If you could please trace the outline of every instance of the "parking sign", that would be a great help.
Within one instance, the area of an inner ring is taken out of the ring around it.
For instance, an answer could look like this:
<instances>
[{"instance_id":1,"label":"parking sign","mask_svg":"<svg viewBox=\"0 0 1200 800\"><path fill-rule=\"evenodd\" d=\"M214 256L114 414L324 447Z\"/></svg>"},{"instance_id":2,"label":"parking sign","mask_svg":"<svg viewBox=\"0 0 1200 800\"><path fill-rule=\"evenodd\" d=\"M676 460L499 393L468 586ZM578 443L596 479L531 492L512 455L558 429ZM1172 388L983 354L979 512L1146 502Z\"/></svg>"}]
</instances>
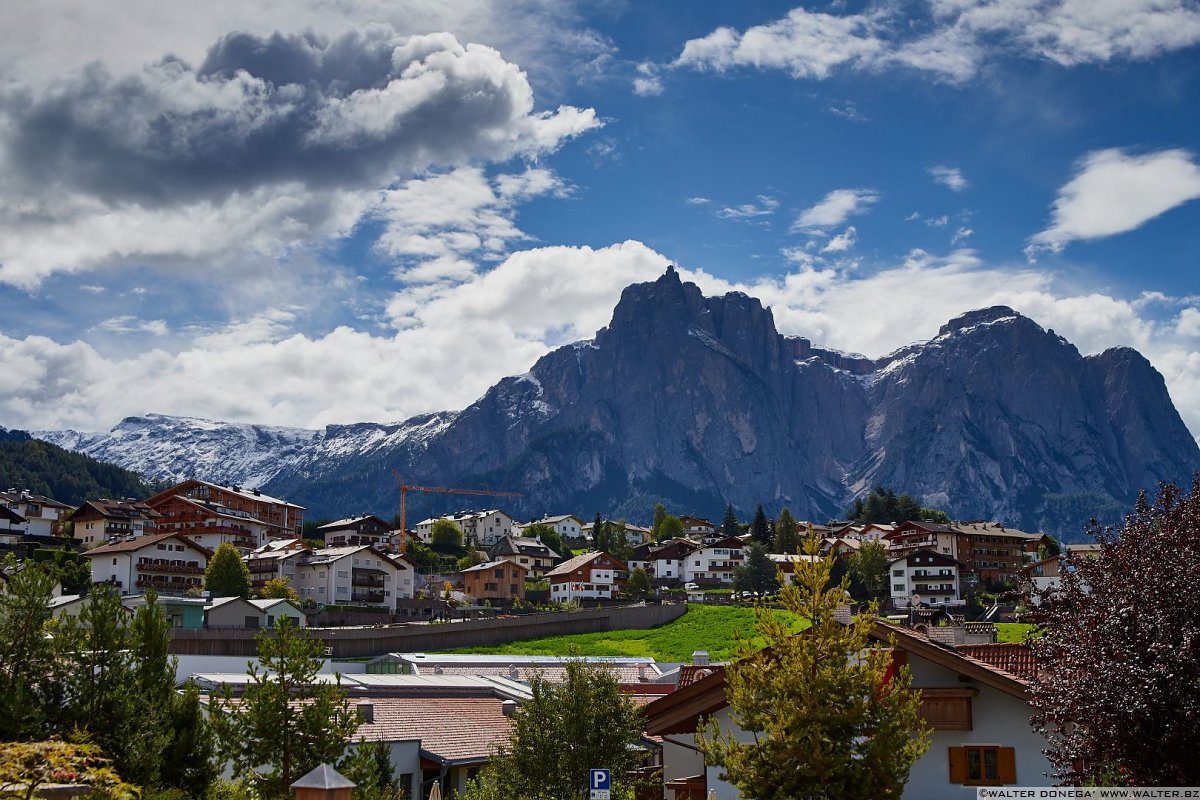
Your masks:
<instances>
[{"instance_id":1,"label":"parking sign","mask_svg":"<svg viewBox=\"0 0 1200 800\"><path fill-rule=\"evenodd\" d=\"M589 776L590 796L590 800L610 800L611 780L610 770L606 769L592 769Z\"/></svg>"}]
</instances>

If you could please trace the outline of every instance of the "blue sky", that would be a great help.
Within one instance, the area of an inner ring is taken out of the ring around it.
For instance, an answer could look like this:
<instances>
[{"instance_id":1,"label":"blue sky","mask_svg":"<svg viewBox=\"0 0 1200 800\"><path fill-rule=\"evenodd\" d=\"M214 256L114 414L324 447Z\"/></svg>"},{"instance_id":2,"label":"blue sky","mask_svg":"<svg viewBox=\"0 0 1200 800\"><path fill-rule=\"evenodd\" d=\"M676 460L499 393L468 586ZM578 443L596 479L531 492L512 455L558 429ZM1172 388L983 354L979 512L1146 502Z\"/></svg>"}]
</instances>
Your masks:
<instances>
[{"instance_id":1,"label":"blue sky","mask_svg":"<svg viewBox=\"0 0 1200 800\"><path fill-rule=\"evenodd\" d=\"M385 2L378 0L188 4L127 0L121 15L78 0L9 6L0 40L0 426L102 430L126 415L150 411L295 426L378 420L467 405L502 375L522 372L543 352L604 326L623 285L655 277L670 262L709 292L745 290L772 306L780 331L872 356L933 335L949 317L981 305L1008 303L1092 353L1117 344L1137 347L1159 368L1192 431L1200 430L1200 202L1200 5L1182 0L930 0L926 2L743 3Z\"/></svg>"}]
</instances>

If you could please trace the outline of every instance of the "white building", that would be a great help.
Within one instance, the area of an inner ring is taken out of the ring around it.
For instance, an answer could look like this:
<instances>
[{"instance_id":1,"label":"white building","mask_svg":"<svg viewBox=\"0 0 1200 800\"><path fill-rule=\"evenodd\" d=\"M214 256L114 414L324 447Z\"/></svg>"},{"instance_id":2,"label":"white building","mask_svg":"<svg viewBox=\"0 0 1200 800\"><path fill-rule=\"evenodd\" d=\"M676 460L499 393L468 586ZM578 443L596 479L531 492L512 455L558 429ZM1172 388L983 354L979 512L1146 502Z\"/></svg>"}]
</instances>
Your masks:
<instances>
[{"instance_id":1,"label":"white building","mask_svg":"<svg viewBox=\"0 0 1200 800\"><path fill-rule=\"evenodd\" d=\"M556 602L589 599L610 599L617 596L627 577L626 565L605 552L593 551L575 557L564 562L546 574L550 587L550 598Z\"/></svg>"},{"instance_id":2,"label":"white building","mask_svg":"<svg viewBox=\"0 0 1200 800\"><path fill-rule=\"evenodd\" d=\"M116 585L122 595L142 594L151 589L160 594L183 594L189 590L202 587L204 571L213 553L180 534L168 532L127 539L93 548L83 554L91 560L91 574L93 583L109 582Z\"/></svg>"},{"instance_id":3,"label":"white building","mask_svg":"<svg viewBox=\"0 0 1200 800\"><path fill-rule=\"evenodd\" d=\"M429 518L417 523L415 529L419 538L428 545L432 540L432 531L434 523L440 520L447 520L454 523L462 532L465 543L475 542L479 546L489 547L511 532L514 527L514 521L511 516L498 509L477 511L462 511L455 514Z\"/></svg>"},{"instance_id":4,"label":"white building","mask_svg":"<svg viewBox=\"0 0 1200 800\"><path fill-rule=\"evenodd\" d=\"M570 538L574 539L583 538L584 521L574 515L557 515L555 516L545 516L544 518L526 523L513 523L512 530L513 535L520 536L525 536L524 529L536 524L546 525L554 529L563 540Z\"/></svg>"},{"instance_id":5,"label":"white building","mask_svg":"<svg viewBox=\"0 0 1200 800\"><path fill-rule=\"evenodd\" d=\"M684 583L695 583L699 585L732 585L733 570L742 564L742 552L745 544L741 539L730 537L712 542L689 554L684 561Z\"/></svg>"},{"instance_id":6,"label":"white building","mask_svg":"<svg viewBox=\"0 0 1200 800\"><path fill-rule=\"evenodd\" d=\"M902 797L906 800L963 800L976 797L976 786L1043 786L1052 768L1045 756L1046 740L1031 729L1028 721L1032 712L1029 680L936 643L905 628L878 622L871 637L882 644L895 637L894 662L908 665L915 688L922 690L921 716L934 728L929 748L911 769ZM705 765L694 743L699 721L709 717L741 741L752 741L752 735L735 726L726 702L724 668L715 666L705 677L645 706L646 733L663 737L663 779L666 796L715 797L719 800L741 800L737 789L720 778L721 768Z\"/></svg>"},{"instance_id":7,"label":"white building","mask_svg":"<svg viewBox=\"0 0 1200 800\"><path fill-rule=\"evenodd\" d=\"M959 575L959 562L947 555L927 549L920 549L892 561L888 565L890 595L894 607L901 608L909 606L913 595L919 595L921 603L932 605L965 605L961 589Z\"/></svg>"},{"instance_id":8,"label":"white building","mask_svg":"<svg viewBox=\"0 0 1200 800\"><path fill-rule=\"evenodd\" d=\"M349 605L372 606L394 610L398 598L412 596L412 568L404 562L398 562L371 545L327 548L307 553L296 560L294 586L302 599L310 599L322 605ZM410 572L409 581L402 580L400 576L405 571Z\"/></svg>"},{"instance_id":9,"label":"white building","mask_svg":"<svg viewBox=\"0 0 1200 800\"><path fill-rule=\"evenodd\" d=\"M51 536L58 535L58 527L65 513L73 507L44 496L33 494L27 490L12 489L0 492L0 504L15 512L27 521L26 533L35 536ZM4 521L0 517L0 530L4 529Z\"/></svg>"}]
</instances>

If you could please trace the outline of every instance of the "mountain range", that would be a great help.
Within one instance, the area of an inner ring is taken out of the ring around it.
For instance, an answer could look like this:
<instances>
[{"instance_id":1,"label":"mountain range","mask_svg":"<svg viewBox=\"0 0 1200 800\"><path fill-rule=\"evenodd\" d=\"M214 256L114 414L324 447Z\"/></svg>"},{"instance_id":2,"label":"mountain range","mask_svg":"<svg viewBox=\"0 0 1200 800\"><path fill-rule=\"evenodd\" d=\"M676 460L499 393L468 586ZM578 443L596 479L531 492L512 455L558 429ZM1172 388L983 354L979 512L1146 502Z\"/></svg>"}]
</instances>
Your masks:
<instances>
[{"instance_id":1,"label":"mountain range","mask_svg":"<svg viewBox=\"0 0 1200 800\"><path fill-rule=\"evenodd\" d=\"M409 483L514 490L524 495L500 504L516 517L568 512L647 520L656 501L674 510L718 517L728 501L746 517L759 502L772 514L787 505L798 519L828 520L844 514L852 499L879 484L915 494L959 519L994 519L1075 539L1090 516L1116 521L1141 490L1163 480L1186 481L1200 465L1200 448L1175 409L1160 373L1133 348L1115 348L1084 357L1069 341L1005 306L969 311L942 326L937 336L876 359L840 353L777 332L770 309L743 293L708 298L670 269L656 281L626 287L608 325L589 340L557 348L522 375L504 378L463 411L431 413L393 424L361 423L308 430L154 415L126 418L109 432L39 431L33 435L164 481L192 476L257 487L306 506L310 519L368 512L391 516L398 501L393 469ZM461 509L463 498L410 494L410 515ZM495 505L471 497L466 505Z\"/></svg>"}]
</instances>

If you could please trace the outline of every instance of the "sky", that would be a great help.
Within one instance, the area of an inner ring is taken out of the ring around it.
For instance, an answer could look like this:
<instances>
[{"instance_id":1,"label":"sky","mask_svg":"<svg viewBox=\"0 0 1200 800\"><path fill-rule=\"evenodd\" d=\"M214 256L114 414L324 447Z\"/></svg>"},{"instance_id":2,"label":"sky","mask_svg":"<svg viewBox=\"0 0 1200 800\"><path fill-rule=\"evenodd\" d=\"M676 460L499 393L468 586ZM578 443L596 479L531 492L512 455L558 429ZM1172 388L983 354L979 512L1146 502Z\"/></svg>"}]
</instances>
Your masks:
<instances>
[{"instance_id":1,"label":"sky","mask_svg":"<svg viewBox=\"0 0 1200 800\"><path fill-rule=\"evenodd\" d=\"M657 277L671 263L709 294L744 290L771 307L780 332L873 357L934 335L947 320L971 308L1008 304L1092 354L1119 344L1136 347L1160 370L1187 425L1200 433L1200 8L1194 0L939 0L779 3L486 0L213 0L203 3L162 0L13 0L0 8L0 425L11 428L105 430L126 416L151 412L310 428L466 407L502 376L523 373L544 353L603 328L624 286Z\"/></svg>"}]
</instances>

